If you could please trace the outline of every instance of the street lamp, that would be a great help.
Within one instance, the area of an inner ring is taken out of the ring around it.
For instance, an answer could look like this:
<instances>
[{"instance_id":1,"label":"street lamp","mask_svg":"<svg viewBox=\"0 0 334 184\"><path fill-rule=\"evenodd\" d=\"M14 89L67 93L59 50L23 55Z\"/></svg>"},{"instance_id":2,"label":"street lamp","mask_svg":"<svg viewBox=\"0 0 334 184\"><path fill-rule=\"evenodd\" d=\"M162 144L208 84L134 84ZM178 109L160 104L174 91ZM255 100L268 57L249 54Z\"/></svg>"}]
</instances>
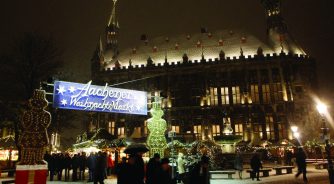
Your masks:
<instances>
[{"instance_id":1,"label":"street lamp","mask_svg":"<svg viewBox=\"0 0 334 184\"><path fill-rule=\"evenodd\" d=\"M294 138L298 139L300 137L300 133L298 131L298 127L296 126L291 126L291 130Z\"/></svg>"},{"instance_id":2,"label":"street lamp","mask_svg":"<svg viewBox=\"0 0 334 184\"><path fill-rule=\"evenodd\" d=\"M330 184L334 184L334 176L333 167L333 163L331 159L330 150L329 138L328 133L328 129L326 126L325 114L327 113L327 107L324 103L320 102L319 102L316 107L318 111L321 116L322 125L323 137L324 140L326 145L325 144L326 155L327 153L328 168L328 172L329 176Z\"/></svg>"}]
</instances>

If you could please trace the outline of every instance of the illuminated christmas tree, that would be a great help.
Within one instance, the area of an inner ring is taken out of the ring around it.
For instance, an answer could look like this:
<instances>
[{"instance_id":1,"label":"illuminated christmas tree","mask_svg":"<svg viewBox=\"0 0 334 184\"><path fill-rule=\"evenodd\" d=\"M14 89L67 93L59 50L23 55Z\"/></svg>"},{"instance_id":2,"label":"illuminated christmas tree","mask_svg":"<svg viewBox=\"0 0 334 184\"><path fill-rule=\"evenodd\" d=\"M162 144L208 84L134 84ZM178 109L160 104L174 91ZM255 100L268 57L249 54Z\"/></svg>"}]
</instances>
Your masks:
<instances>
[{"instance_id":1,"label":"illuminated christmas tree","mask_svg":"<svg viewBox=\"0 0 334 184\"><path fill-rule=\"evenodd\" d=\"M148 124L149 135L147 141L147 145L149 146L150 150L150 154L151 156L155 154L155 153L159 153L161 157L164 157L164 152L167 146L167 140L166 142L165 132L167 128L167 124L165 120L163 118L162 120L163 113L164 114L162 109L161 108L161 98L159 97L155 97L155 101L152 104L152 108L150 111L152 118L151 118L147 120Z\"/></svg>"}]
</instances>

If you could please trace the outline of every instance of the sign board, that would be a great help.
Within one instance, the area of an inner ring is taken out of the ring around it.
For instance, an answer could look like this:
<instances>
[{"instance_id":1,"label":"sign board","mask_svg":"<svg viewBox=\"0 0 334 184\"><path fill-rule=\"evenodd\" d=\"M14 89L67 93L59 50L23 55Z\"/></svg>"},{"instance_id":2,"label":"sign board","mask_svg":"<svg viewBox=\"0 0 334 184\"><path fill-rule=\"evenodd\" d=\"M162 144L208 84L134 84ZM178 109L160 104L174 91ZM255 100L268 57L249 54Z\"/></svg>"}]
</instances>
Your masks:
<instances>
[{"instance_id":1,"label":"sign board","mask_svg":"<svg viewBox=\"0 0 334 184\"><path fill-rule=\"evenodd\" d=\"M176 132L174 131L169 131L168 133L168 137L171 138L177 137L176 136Z\"/></svg>"},{"instance_id":2,"label":"sign board","mask_svg":"<svg viewBox=\"0 0 334 184\"><path fill-rule=\"evenodd\" d=\"M108 87L108 83L104 86L100 86L92 85L92 80L86 84L77 83L69 82L57 81L54 83L53 104L54 108L67 109L89 111L104 112L108 112L130 114L147 115L147 93L143 91L139 91L124 89Z\"/></svg>"}]
</instances>

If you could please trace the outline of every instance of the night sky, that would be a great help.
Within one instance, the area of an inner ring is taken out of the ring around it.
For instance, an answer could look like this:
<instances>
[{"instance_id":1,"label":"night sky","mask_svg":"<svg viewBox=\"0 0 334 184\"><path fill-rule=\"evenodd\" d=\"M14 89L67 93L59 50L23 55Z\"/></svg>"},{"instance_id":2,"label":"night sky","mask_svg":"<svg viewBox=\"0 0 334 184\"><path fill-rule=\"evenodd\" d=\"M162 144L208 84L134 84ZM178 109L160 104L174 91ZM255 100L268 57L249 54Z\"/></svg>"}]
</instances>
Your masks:
<instances>
[{"instance_id":1,"label":"night sky","mask_svg":"<svg viewBox=\"0 0 334 184\"><path fill-rule=\"evenodd\" d=\"M33 0L29 1L23 0L13 0L1 2L0 19L1 23L0 32L0 54L6 50L13 40L25 32L35 31L45 35L51 35L56 41L57 46L64 50L65 71L73 71L75 80L83 83L90 79L90 60L98 42L99 36L103 35L112 7L112 0L100 0L96 1L88 0ZM266 36L264 10L259 0L141 0L118 0L117 14L121 30L119 39L120 49L132 46L138 42L141 34L146 33L150 39L159 36L171 36L180 34L199 33L201 27L207 27L209 31L241 29L253 34L261 40L265 40ZM319 82L324 98L328 100L334 100L334 95L330 92L334 91L334 74L333 70L334 62L334 14L332 13L334 2L330 0L283 0L282 14L286 21L291 34L308 54L317 59Z\"/></svg>"}]
</instances>

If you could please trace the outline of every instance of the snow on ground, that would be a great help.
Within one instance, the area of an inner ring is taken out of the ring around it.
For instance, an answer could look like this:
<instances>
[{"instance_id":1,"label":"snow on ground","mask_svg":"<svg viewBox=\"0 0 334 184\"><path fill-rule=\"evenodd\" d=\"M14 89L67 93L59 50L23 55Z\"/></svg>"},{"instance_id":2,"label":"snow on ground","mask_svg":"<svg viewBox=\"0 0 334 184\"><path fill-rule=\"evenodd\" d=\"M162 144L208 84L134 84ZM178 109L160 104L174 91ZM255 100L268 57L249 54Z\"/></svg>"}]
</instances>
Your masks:
<instances>
[{"instance_id":1,"label":"snow on ground","mask_svg":"<svg viewBox=\"0 0 334 184\"><path fill-rule=\"evenodd\" d=\"M249 177L249 174L244 171L243 174L243 178L245 179L240 180L237 175L233 175L234 180L233 178L232 180L226 179L215 179L210 181L210 184L266 184L264 183L272 184L303 184L302 175L299 176L299 178L295 178L296 169L294 169L294 174L287 174L276 176L273 170L272 172L271 172L269 177L260 177L261 181L255 181L257 180L252 181ZM317 170L310 167L308 167L308 171L307 176L309 180L308 184L327 184L329 183L327 170L323 169L324 170ZM88 183L85 181L72 182L56 181L49 181L46 183L51 184L79 184ZM116 184L117 182L116 177L111 177L113 178L106 179L105 182L107 184ZM10 179L3 175L0 178L0 183L5 180ZM87 184L92 184L91 182Z\"/></svg>"}]
</instances>

